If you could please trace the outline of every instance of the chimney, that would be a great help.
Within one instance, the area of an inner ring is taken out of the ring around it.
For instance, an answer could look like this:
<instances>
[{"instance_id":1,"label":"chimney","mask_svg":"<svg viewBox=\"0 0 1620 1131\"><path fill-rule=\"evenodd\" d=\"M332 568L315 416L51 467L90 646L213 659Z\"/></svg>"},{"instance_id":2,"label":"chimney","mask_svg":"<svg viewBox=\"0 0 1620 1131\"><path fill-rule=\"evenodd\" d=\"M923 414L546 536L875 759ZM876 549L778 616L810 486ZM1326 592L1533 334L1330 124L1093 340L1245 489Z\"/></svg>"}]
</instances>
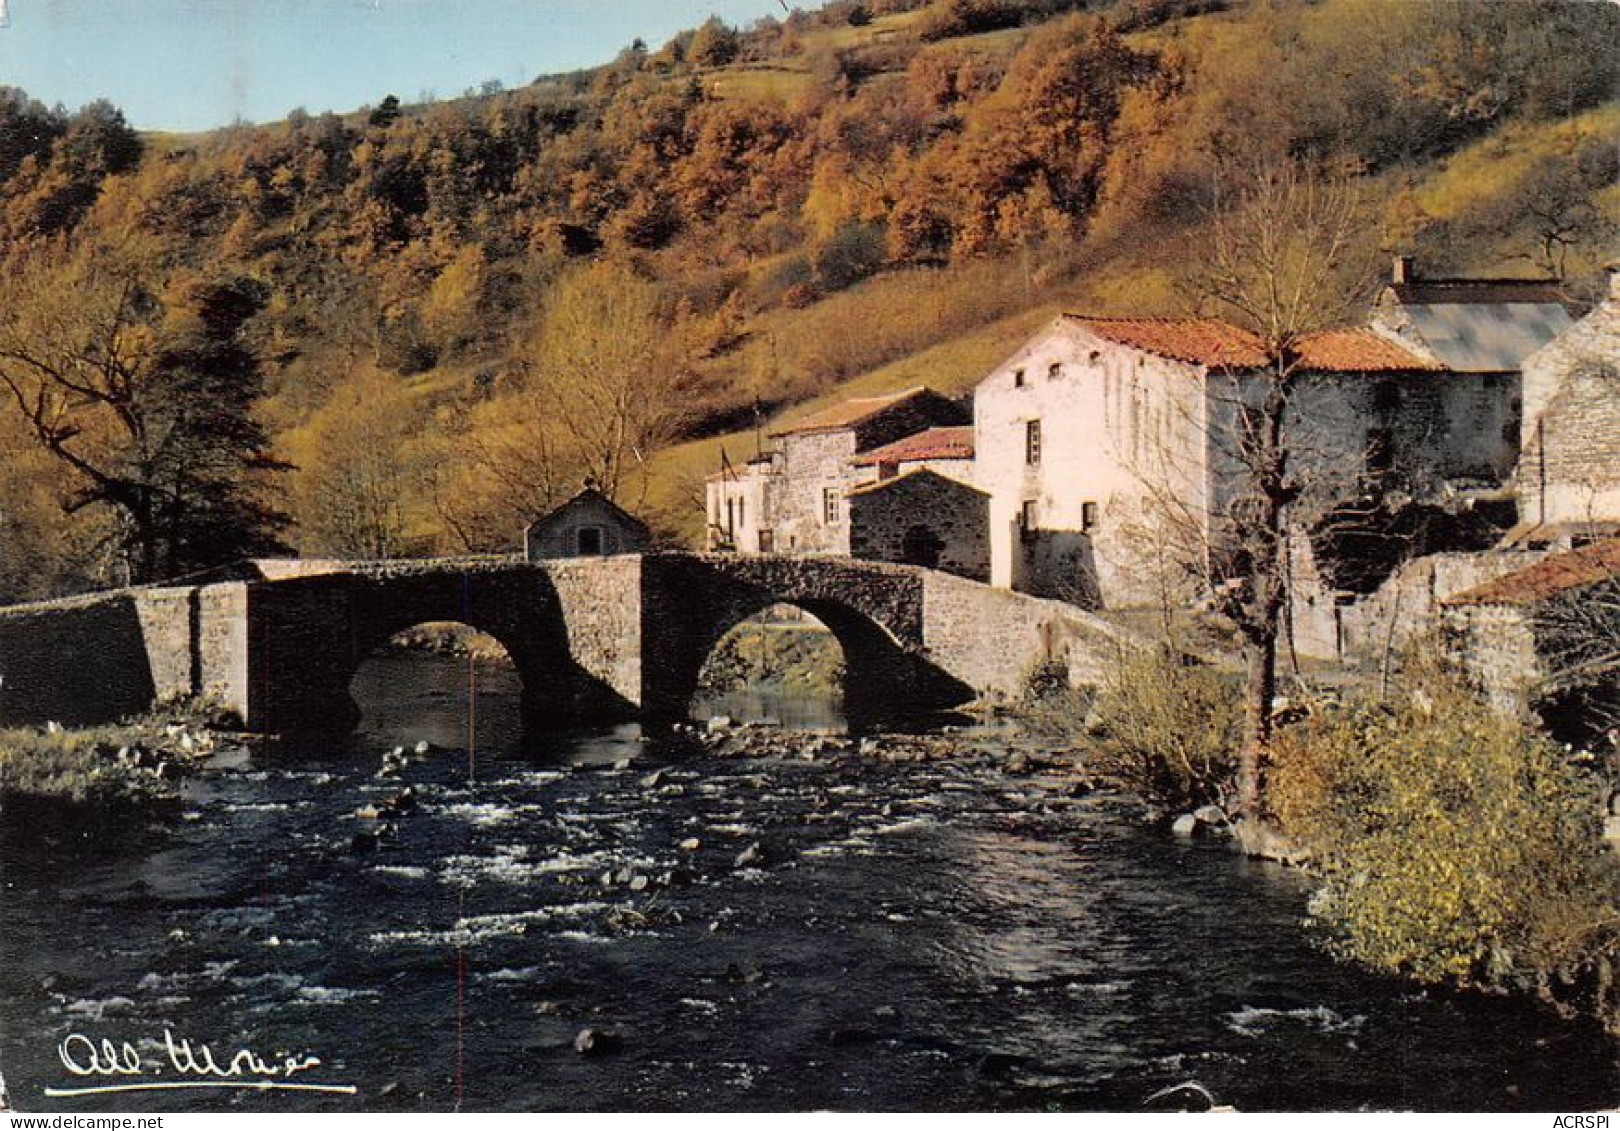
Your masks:
<instances>
[{"instance_id":1,"label":"chimney","mask_svg":"<svg viewBox=\"0 0 1620 1131\"><path fill-rule=\"evenodd\" d=\"M1410 283L1416 280L1415 258L1409 256L1398 256L1393 261L1392 282L1397 285Z\"/></svg>"}]
</instances>

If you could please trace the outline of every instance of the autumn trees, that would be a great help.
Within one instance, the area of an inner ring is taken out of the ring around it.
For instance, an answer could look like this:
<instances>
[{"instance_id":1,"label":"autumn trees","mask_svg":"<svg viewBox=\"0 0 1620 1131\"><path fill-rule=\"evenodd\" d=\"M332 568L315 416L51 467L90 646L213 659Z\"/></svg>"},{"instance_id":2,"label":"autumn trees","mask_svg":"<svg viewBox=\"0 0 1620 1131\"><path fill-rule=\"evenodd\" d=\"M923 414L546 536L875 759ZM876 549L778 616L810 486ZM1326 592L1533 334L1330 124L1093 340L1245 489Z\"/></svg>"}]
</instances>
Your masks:
<instances>
[{"instance_id":1,"label":"autumn trees","mask_svg":"<svg viewBox=\"0 0 1620 1131\"><path fill-rule=\"evenodd\" d=\"M243 327L264 303L263 289L247 278L160 278L148 263L126 260L111 248L63 258L41 251L7 274L0 311L0 388L33 443L66 472L62 505L69 514L96 507L110 514L109 547L133 582L156 580L279 548L277 533L285 521L265 492L265 478L281 468L252 409L262 389L257 357L243 340Z\"/></svg>"},{"instance_id":2,"label":"autumn trees","mask_svg":"<svg viewBox=\"0 0 1620 1131\"><path fill-rule=\"evenodd\" d=\"M539 316L514 347L515 371L508 388L474 408L449 441L455 446L437 484L439 513L463 549L484 550L508 545L523 525L590 482L621 505L636 507L645 497L651 455L678 435L684 420L683 394L690 383L690 324L655 286L621 263L603 261L568 272L551 288Z\"/></svg>"}]
</instances>

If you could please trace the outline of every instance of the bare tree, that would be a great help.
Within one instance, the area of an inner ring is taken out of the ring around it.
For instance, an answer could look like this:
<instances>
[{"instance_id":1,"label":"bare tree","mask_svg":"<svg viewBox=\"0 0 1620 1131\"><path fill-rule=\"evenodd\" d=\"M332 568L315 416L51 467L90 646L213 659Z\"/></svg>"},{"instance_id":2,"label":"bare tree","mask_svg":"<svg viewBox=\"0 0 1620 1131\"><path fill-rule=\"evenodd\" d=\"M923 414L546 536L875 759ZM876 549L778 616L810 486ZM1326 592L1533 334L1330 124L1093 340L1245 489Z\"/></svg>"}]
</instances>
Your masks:
<instances>
[{"instance_id":1,"label":"bare tree","mask_svg":"<svg viewBox=\"0 0 1620 1131\"><path fill-rule=\"evenodd\" d=\"M519 358L525 370L525 395L532 397L552 423L552 440L561 464L591 481L610 498L623 502L631 491L643 502L647 484L646 465L651 454L677 436L684 417L681 401L686 373L679 336L655 286L622 266L598 264L563 277L554 288L537 329Z\"/></svg>"},{"instance_id":2,"label":"bare tree","mask_svg":"<svg viewBox=\"0 0 1620 1131\"><path fill-rule=\"evenodd\" d=\"M1365 298L1373 270L1361 198L1348 182L1330 179L1295 163L1252 165L1234 184L1233 169L1219 181L1210 218L1211 236L1204 265L1193 284L1204 306L1256 336L1263 363L1230 369L1222 386L1229 427L1214 427L1236 479L1235 491L1219 520L1220 536L1212 537L1215 575L1226 579L1220 604L1243 638L1246 670L1244 734L1238 769L1237 806L1250 817L1259 809L1261 755L1272 738L1272 705L1277 691L1279 642L1288 592L1286 551L1288 514L1303 492L1293 437L1287 426L1304 367L1302 350L1311 335L1349 321Z\"/></svg>"}]
</instances>

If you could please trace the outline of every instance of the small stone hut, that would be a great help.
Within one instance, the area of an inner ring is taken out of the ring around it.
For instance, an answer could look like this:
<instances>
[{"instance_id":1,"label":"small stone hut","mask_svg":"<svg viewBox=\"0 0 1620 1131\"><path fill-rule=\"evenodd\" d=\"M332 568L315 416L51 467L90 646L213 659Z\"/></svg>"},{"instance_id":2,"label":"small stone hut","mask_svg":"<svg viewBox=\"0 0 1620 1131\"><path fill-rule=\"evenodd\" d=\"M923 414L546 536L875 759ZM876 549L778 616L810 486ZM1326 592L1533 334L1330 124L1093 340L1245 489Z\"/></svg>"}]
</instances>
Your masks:
<instances>
[{"instance_id":1,"label":"small stone hut","mask_svg":"<svg viewBox=\"0 0 1620 1131\"><path fill-rule=\"evenodd\" d=\"M583 490L548 514L529 524L524 531L525 554L528 560L607 556L645 552L652 544L649 529L643 522L617 505L593 485L587 485Z\"/></svg>"},{"instance_id":2,"label":"small stone hut","mask_svg":"<svg viewBox=\"0 0 1620 1131\"><path fill-rule=\"evenodd\" d=\"M989 541L989 495L977 487L945 476L929 467L924 467L853 489L848 495L851 555L861 559L902 563L942 570L973 580L988 581L990 570Z\"/></svg>"}]
</instances>

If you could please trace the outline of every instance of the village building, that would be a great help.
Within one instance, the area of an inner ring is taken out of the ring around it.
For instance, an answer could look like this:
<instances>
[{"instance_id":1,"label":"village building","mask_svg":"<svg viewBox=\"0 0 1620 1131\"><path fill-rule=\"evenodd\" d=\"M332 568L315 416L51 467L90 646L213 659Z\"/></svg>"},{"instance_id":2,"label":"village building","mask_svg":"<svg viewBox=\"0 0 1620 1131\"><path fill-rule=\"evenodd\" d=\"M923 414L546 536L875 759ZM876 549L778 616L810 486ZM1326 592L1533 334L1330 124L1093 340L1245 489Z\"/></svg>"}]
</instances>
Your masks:
<instances>
[{"instance_id":1,"label":"village building","mask_svg":"<svg viewBox=\"0 0 1620 1131\"><path fill-rule=\"evenodd\" d=\"M796 419L769 434L776 446L738 469L729 467L710 477L705 487L710 549L748 553L851 554L850 492L880 477L877 466L857 462L861 456L937 426L962 426L968 422L969 411L933 389L916 387L889 395L849 400Z\"/></svg>"},{"instance_id":2,"label":"village building","mask_svg":"<svg viewBox=\"0 0 1620 1131\"><path fill-rule=\"evenodd\" d=\"M1523 401L1522 455L1513 480L1520 506L1520 526L1512 535L1515 544L1571 548L1620 530L1620 270L1610 269L1608 296L1597 308L1529 356L1523 365Z\"/></svg>"},{"instance_id":3,"label":"village building","mask_svg":"<svg viewBox=\"0 0 1620 1131\"><path fill-rule=\"evenodd\" d=\"M524 531L525 556L529 561L639 553L649 550L652 541L648 526L617 505L591 483L583 490L554 510L529 524Z\"/></svg>"},{"instance_id":4,"label":"village building","mask_svg":"<svg viewBox=\"0 0 1620 1131\"><path fill-rule=\"evenodd\" d=\"M1235 326L1209 319L1103 318L1063 314L979 384L975 400L976 483L990 493L992 583L1093 606L1122 607L1170 599L1165 587L1171 573L1209 580L1223 538L1222 519L1247 488L1234 448L1239 408L1261 384L1266 358L1257 338ZM1369 329L1338 329L1304 341L1287 427L1299 477L1314 480L1319 492L1354 498L1397 469L1413 484L1504 480L1515 458L1518 411L1500 374L1449 375L1437 362Z\"/></svg>"},{"instance_id":5,"label":"village building","mask_svg":"<svg viewBox=\"0 0 1620 1131\"><path fill-rule=\"evenodd\" d=\"M1572 326L1574 304L1555 279L1426 278L1420 275L1412 257L1395 258L1390 282L1376 299L1369 325L1451 372L1519 374L1527 358Z\"/></svg>"},{"instance_id":6,"label":"village building","mask_svg":"<svg viewBox=\"0 0 1620 1131\"><path fill-rule=\"evenodd\" d=\"M970 425L931 428L858 455L853 462L856 467L873 468L879 481L894 478L921 469L933 470L946 478L970 484L974 481L975 469L974 428Z\"/></svg>"},{"instance_id":7,"label":"village building","mask_svg":"<svg viewBox=\"0 0 1620 1131\"><path fill-rule=\"evenodd\" d=\"M1575 549L1544 557L1536 563L1460 593L1444 603L1443 615L1450 651L1497 707L1512 712L1537 711L1557 733L1565 726L1580 726L1597 719L1602 726L1620 722L1620 605L1620 537L1613 537ZM1588 740L1592 736L1568 732L1570 740Z\"/></svg>"},{"instance_id":8,"label":"village building","mask_svg":"<svg viewBox=\"0 0 1620 1131\"><path fill-rule=\"evenodd\" d=\"M860 559L901 563L942 570L977 581L990 580L989 524L989 495L970 483L947 476L930 467L922 466L854 488L848 495L851 555Z\"/></svg>"}]
</instances>

